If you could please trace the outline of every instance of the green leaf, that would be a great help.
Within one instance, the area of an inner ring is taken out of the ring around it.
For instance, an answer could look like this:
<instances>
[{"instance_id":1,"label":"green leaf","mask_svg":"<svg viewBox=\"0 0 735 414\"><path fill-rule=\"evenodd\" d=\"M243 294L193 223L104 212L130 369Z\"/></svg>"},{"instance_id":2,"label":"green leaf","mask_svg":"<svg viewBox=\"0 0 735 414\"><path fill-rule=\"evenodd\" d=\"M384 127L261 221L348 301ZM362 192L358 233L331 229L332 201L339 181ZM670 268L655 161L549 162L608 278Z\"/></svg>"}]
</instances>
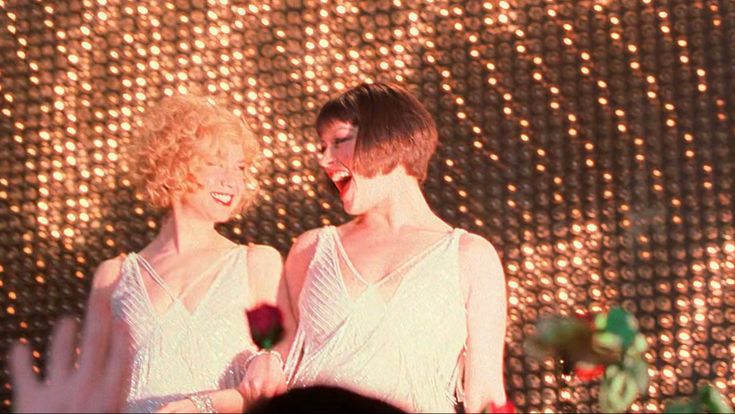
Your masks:
<instances>
[{"instance_id":1,"label":"green leaf","mask_svg":"<svg viewBox=\"0 0 735 414\"><path fill-rule=\"evenodd\" d=\"M706 385L700 392L702 402L709 413L734 413L733 408L729 405L727 401L717 389L710 385Z\"/></svg>"},{"instance_id":2,"label":"green leaf","mask_svg":"<svg viewBox=\"0 0 735 414\"><path fill-rule=\"evenodd\" d=\"M732 407L728 403L728 402L717 389L710 385L707 385L700 389L692 399L680 399L666 404L664 413L676 414L683 413L704 412L716 414L730 414L734 412Z\"/></svg>"},{"instance_id":3,"label":"green leaf","mask_svg":"<svg viewBox=\"0 0 735 414\"><path fill-rule=\"evenodd\" d=\"M623 348L626 349L632 345L638 332L637 320L631 314L619 307L614 307L609 311L605 331L613 333L617 335L621 338Z\"/></svg>"},{"instance_id":4,"label":"green leaf","mask_svg":"<svg viewBox=\"0 0 735 414\"><path fill-rule=\"evenodd\" d=\"M600 388L599 402L603 411L608 412L623 412L627 410L630 405L634 402L638 395L637 385L634 378L625 371L620 371L612 377L606 377L602 382Z\"/></svg>"},{"instance_id":5,"label":"green leaf","mask_svg":"<svg viewBox=\"0 0 735 414\"><path fill-rule=\"evenodd\" d=\"M592 340L592 348L598 353L602 355L607 355L614 359L618 359L622 350L622 340L620 336L611 332L598 332L593 335Z\"/></svg>"},{"instance_id":6,"label":"green leaf","mask_svg":"<svg viewBox=\"0 0 735 414\"><path fill-rule=\"evenodd\" d=\"M648 364L639 356L635 356L633 357L626 357L624 363L625 369L634 379L640 393L646 393L649 381L648 368Z\"/></svg>"},{"instance_id":7,"label":"green leaf","mask_svg":"<svg viewBox=\"0 0 735 414\"><path fill-rule=\"evenodd\" d=\"M664 413L669 414L675 414L694 413L703 411L699 405L694 402L685 400L679 400L665 405Z\"/></svg>"}]
</instances>

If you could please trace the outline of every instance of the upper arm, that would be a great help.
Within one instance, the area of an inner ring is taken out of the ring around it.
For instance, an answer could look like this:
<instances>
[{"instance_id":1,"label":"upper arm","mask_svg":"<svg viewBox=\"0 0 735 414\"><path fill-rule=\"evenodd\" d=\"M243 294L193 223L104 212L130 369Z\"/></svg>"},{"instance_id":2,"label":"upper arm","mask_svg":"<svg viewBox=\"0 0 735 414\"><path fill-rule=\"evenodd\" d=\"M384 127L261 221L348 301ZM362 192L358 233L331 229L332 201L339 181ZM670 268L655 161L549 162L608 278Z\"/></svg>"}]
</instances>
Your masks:
<instances>
[{"instance_id":1,"label":"upper arm","mask_svg":"<svg viewBox=\"0 0 735 414\"><path fill-rule=\"evenodd\" d=\"M466 305L469 311L471 306L483 305L488 300L494 303L492 307L498 310L494 314L505 320L506 303L505 299L506 287L503 267L497 252L492 244L482 237L472 234L463 235L460 241L460 270L465 296Z\"/></svg>"},{"instance_id":2,"label":"upper arm","mask_svg":"<svg viewBox=\"0 0 735 414\"><path fill-rule=\"evenodd\" d=\"M503 268L497 253L491 243L479 236L469 234L462 237L460 244L460 270L465 290L468 334L467 351L467 368L465 377L466 407L468 411L479 411L490 402L501 404L505 401L505 393L503 383L503 352L506 324L506 289Z\"/></svg>"},{"instance_id":3,"label":"upper arm","mask_svg":"<svg viewBox=\"0 0 735 414\"><path fill-rule=\"evenodd\" d=\"M283 325L285 332L284 338L275 348L286 358L293 342L298 325L298 300L308 266L313 255L316 239L316 231L312 230L301 235L294 243L287 258L277 287L276 300L277 307L281 310L283 317Z\"/></svg>"},{"instance_id":4,"label":"upper arm","mask_svg":"<svg viewBox=\"0 0 735 414\"><path fill-rule=\"evenodd\" d=\"M263 245L252 245L248 247L248 274L251 290L252 305L257 305L263 303L275 304L277 301L277 293L282 271L282 259L280 253L272 247Z\"/></svg>"},{"instance_id":5,"label":"upper arm","mask_svg":"<svg viewBox=\"0 0 735 414\"><path fill-rule=\"evenodd\" d=\"M318 238L319 229L313 229L304 233L297 238L289 252L286 260L284 269L285 293L288 299L290 310L295 319L298 320L298 302L300 295L306 276L307 271L315 252Z\"/></svg>"},{"instance_id":6,"label":"upper arm","mask_svg":"<svg viewBox=\"0 0 735 414\"><path fill-rule=\"evenodd\" d=\"M119 280L123 259L123 255L103 261L98 267L93 277L92 288L89 299L86 312L87 318L110 317L111 315L110 301L113 291Z\"/></svg>"}]
</instances>

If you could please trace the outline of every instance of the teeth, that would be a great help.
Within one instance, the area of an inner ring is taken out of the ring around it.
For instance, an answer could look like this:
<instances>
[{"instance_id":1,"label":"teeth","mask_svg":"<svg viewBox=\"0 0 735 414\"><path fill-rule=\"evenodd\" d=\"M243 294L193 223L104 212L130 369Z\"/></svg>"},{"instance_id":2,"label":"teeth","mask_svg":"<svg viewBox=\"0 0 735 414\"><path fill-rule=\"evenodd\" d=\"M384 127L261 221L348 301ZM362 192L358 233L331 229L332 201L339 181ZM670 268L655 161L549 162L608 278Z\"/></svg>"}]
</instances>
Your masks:
<instances>
[{"instance_id":1,"label":"teeth","mask_svg":"<svg viewBox=\"0 0 735 414\"><path fill-rule=\"evenodd\" d=\"M350 177L350 175L348 172L344 171L339 171L332 174L331 179L334 181L340 181L346 179Z\"/></svg>"},{"instance_id":2,"label":"teeth","mask_svg":"<svg viewBox=\"0 0 735 414\"><path fill-rule=\"evenodd\" d=\"M212 191L211 196L217 200L225 204L229 204L232 200L233 196L229 194L219 193L213 192Z\"/></svg>"}]
</instances>

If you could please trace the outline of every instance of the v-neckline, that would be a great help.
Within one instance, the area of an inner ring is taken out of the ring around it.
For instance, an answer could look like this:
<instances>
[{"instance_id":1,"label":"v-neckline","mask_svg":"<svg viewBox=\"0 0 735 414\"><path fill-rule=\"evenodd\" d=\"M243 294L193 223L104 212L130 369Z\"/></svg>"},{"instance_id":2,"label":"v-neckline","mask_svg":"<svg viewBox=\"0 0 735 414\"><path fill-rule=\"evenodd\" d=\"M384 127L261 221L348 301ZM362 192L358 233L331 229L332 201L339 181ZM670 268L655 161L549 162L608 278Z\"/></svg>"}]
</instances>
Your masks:
<instances>
[{"instance_id":1,"label":"v-neckline","mask_svg":"<svg viewBox=\"0 0 735 414\"><path fill-rule=\"evenodd\" d=\"M141 288L142 293L150 313L155 316L158 321L164 320L172 311L175 306L180 306L184 311L187 317L191 319L195 317L219 284L225 272L221 270L216 274L204 294L191 310L183 302L180 297L175 296L166 282L143 256L137 253L133 253L137 278ZM141 263L145 263L146 271L150 274L152 279L161 287L172 300L171 304L162 312L157 312L144 281L140 265ZM227 251L210 266L204 271L207 272L216 264L227 259L231 253L239 250L242 246L238 245ZM186 287L182 293L186 293Z\"/></svg>"},{"instance_id":2,"label":"v-neckline","mask_svg":"<svg viewBox=\"0 0 735 414\"><path fill-rule=\"evenodd\" d=\"M368 282L356 267L351 260L345 249L338 231L336 227L332 226L333 237L339 253L348 268L365 287L356 297L357 298L371 287L378 287L385 281L390 279L400 272L412 266L416 266L424 260L437 248L445 242L448 238L454 234L455 230L454 227L433 243L429 245L425 248L412 255L374 282ZM348 297L352 296L349 292L341 267L337 264L342 285ZM402 280L397 289L401 287ZM411 272L409 269L406 273Z\"/></svg>"}]
</instances>

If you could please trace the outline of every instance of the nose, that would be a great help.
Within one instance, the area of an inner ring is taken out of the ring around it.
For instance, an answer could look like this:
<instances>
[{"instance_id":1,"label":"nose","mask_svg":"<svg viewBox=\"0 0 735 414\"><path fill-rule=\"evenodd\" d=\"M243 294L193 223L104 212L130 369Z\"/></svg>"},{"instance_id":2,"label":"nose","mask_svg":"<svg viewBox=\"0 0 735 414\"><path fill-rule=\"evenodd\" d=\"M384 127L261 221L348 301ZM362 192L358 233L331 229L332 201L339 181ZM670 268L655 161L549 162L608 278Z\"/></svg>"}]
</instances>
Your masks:
<instances>
[{"instance_id":1,"label":"nose","mask_svg":"<svg viewBox=\"0 0 735 414\"><path fill-rule=\"evenodd\" d=\"M228 168L224 171L220 177L220 184L226 188L233 189L237 188L238 183L243 180L242 173L238 168L234 167L232 168Z\"/></svg>"},{"instance_id":2,"label":"nose","mask_svg":"<svg viewBox=\"0 0 735 414\"><path fill-rule=\"evenodd\" d=\"M325 168L329 166L334 163L334 158L332 152L331 146L326 146L324 150L320 153L317 156L319 164L322 168Z\"/></svg>"}]
</instances>

